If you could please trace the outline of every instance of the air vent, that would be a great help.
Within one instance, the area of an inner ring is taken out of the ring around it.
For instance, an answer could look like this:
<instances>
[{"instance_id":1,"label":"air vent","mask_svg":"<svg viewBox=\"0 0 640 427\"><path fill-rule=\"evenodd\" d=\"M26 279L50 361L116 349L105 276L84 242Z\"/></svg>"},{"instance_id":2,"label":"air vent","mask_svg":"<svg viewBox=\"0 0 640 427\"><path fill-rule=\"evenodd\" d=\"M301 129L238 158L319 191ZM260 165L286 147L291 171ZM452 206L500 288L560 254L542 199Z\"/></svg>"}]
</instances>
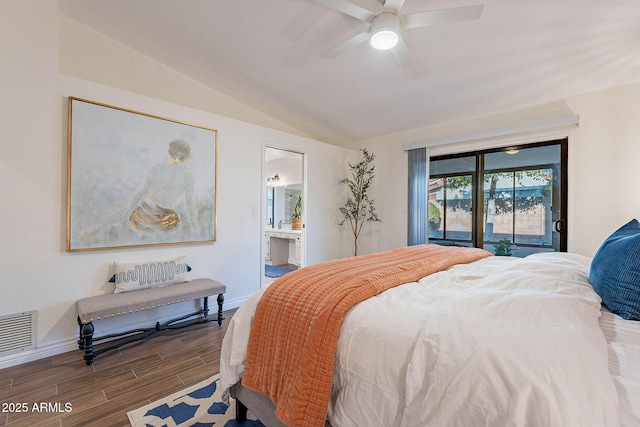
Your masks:
<instances>
[{"instance_id":1,"label":"air vent","mask_svg":"<svg viewBox=\"0 0 640 427\"><path fill-rule=\"evenodd\" d=\"M31 311L10 315L0 316L0 356L36 348L36 335L37 311Z\"/></svg>"}]
</instances>

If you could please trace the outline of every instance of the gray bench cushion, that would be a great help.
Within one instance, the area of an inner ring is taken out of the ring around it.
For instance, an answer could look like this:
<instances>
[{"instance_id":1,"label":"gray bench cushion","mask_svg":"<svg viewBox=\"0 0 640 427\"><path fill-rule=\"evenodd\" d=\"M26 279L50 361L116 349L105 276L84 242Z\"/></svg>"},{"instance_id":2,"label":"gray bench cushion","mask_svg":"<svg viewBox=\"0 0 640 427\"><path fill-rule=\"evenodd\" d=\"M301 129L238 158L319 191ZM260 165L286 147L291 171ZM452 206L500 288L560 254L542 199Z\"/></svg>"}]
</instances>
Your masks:
<instances>
[{"instance_id":1,"label":"gray bench cushion","mask_svg":"<svg viewBox=\"0 0 640 427\"><path fill-rule=\"evenodd\" d=\"M81 299L76 302L76 308L80 321L85 324L105 318L117 316L181 302L193 300L216 294L226 293L226 286L212 279L202 278L192 280L188 282L174 284L161 287L122 293L100 295Z\"/></svg>"}]
</instances>

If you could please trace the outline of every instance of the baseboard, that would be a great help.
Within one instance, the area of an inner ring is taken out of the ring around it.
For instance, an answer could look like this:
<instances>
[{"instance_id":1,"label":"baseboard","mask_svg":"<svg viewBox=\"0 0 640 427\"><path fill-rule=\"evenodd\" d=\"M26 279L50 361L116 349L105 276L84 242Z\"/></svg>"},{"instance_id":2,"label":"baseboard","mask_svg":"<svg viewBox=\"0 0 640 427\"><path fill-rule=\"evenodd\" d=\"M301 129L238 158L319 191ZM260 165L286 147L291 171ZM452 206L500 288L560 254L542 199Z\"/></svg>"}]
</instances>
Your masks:
<instances>
[{"instance_id":1,"label":"baseboard","mask_svg":"<svg viewBox=\"0 0 640 427\"><path fill-rule=\"evenodd\" d=\"M223 304L223 308L225 311L239 308L244 302L248 300L248 297L242 297L244 298L239 298L232 300L227 300L226 298Z\"/></svg>"},{"instance_id":2,"label":"baseboard","mask_svg":"<svg viewBox=\"0 0 640 427\"><path fill-rule=\"evenodd\" d=\"M67 341L40 346L35 349L13 354L0 358L0 369L15 366L40 359L53 356L74 350L78 350L78 345L75 338ZM79 351L79 356L83 355Z\"/></svg>"},{"instance_id":3,"label":"baseboard","mask_svg":"<svg viewBox=\"0 0 640 427\"><path fill-rule=\"evenodd\" d=\"M74 338L60 342L39 346L35 349L13 354L0 358L0 369L12 367L44 358L49 357L76 350L78 353L78 361L84 363L82 357L83 353L78 348L77 337ZM223 306L224 311L229 310L237 309L249 298L245 297L232 300L225 300ZM149 327L149 325L140 323L136 325L127 325L132 329ZM123 331L101 331L101 335L106 335L112 333L117 333ZM217 309L212 312L215 313Z\"/></svg>"}]
</instances>

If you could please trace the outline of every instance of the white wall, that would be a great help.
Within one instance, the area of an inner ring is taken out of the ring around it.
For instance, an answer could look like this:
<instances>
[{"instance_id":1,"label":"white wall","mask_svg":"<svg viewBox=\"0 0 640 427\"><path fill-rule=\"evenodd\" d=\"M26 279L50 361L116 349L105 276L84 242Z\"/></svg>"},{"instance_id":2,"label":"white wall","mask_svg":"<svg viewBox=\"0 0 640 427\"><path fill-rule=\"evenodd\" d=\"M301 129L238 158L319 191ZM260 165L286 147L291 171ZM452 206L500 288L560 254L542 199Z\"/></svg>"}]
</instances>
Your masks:
<instances>
[{"instance_id":1,"label":"white wall","mask_svg":"<svg viewBox=\"0 0 640 427\"><path fill-rule=\"evenodd\" d=\"M374 194L385 231L371 232L375 237L367 242L366 251L372 251L406 245L407 167L407 155L402 149L403 145L421 141L437 140L448 137L480 133L484 131L538 123L569 115L579 115L580 123L576 130L566 131L561 135L569 137L569 184L568 251L592 256L606 237L616 229L632 219L640 216L640 188L637 184L636 173L640 156L640 83L585 94L564 99L550 104L492 116L457 122L429 128L417 129L360 142L359 146L367 148L378 156ZM536 138L519 135L518 142L536 142ZM450 147L435 147L439 153L456 151ZM463 151L470 149L474 143L465 143L459 149ZM486 145L488 141L478 141L476 145Z\"/></svg>"},{"instance_id":2,"label":"white wall","mask_svg":"<svg viewBox=\"0 0 640 427\"><path fill-rule=\"evenodd\" d=\"M640 218L640 187L638 183L638 165L640 161L640 83L591 93L567 99L567 104L580 115L580 126L574 133L570 143L570 201L569 246L570 250L592 256L605 238L612 232L633 218Z\"/></svg>"},{"instance_id":3,"label":"white wall","mask_svg":"<svg viewBox=\"0 0 640 427\"><path fill-rule=\"evenodd\" d=\"M201 110L219 114L290 133L306 136L295 129L259 111L197 81L167 66L89 28L69 18L60 15L59 39L60 55L60 71L69 75L105 84L110 87L117 88L165 100L175 104L184 105Z\"/></svg>"},{"instance_id":4,"label":"white wall","mask_svg":"<svg viewBox=\"0 0 640 427\"><path fill-rule=\"evenodd\" d=\"M326 179L328 175L339 176L350 151L289 133L238 120L104 84L97 83L60 72L58 2L29 0L17 2L4 2L0 22L0 79L3 83L0 99L1 126L0 131L0 174L2 206L0 218L0 316L30 310L38 310L38 349L0 358L0 367L73 349L77 333L75 303L76 299L111 291L106 281L110 264L116 261L138 261L169 258L186 253L194 277L212 277L227 285L226 308L237 306L260 286L261 280L261 216L253 217L253 207L262 214L262 147L265 142L286 146L307 154L307 215L309 244L306 263L316 263L342 256L340 244L341 231L336 225L336 194L340 189L337 180ZM218 130L218 189L217 242L213 244L160 247L67 253L66 248L67 96L74 96ZM100 322L98 332L121 330L136 324L150 325L159 317L164 319L192 310L192 302ZM184 76L174 81L175 71L167 69L164 85L182 86L184 94L192 99L211 96ZM232 114L246 113L255 122L256 113L234 104ZM148 58L137 58L129 51L129 68L136 69L135 61L148 62ZM153 79L161 82L163 69L158 69Z\"/></svg>"}]
</instances>

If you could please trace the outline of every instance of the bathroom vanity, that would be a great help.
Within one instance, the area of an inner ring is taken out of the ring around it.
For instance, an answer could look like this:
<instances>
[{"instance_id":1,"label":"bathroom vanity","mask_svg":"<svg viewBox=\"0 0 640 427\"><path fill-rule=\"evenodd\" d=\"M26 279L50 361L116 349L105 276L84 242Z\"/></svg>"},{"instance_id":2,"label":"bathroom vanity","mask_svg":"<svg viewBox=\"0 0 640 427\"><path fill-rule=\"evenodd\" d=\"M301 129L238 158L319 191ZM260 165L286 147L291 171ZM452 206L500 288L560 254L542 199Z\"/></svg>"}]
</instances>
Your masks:
<instances>
[{"instance_id":1,"label":"bathroom vanity","mask_svg":"<svg viewBox=\"0 0 640 427\"><path fill-rule=\"evenodd\" d=\"M301 263L302 234L300 230L276 229L267 229L265 232L265 263L269 265L277 265L292 264L299 267Z\"/></svg>"}]
</instances>

